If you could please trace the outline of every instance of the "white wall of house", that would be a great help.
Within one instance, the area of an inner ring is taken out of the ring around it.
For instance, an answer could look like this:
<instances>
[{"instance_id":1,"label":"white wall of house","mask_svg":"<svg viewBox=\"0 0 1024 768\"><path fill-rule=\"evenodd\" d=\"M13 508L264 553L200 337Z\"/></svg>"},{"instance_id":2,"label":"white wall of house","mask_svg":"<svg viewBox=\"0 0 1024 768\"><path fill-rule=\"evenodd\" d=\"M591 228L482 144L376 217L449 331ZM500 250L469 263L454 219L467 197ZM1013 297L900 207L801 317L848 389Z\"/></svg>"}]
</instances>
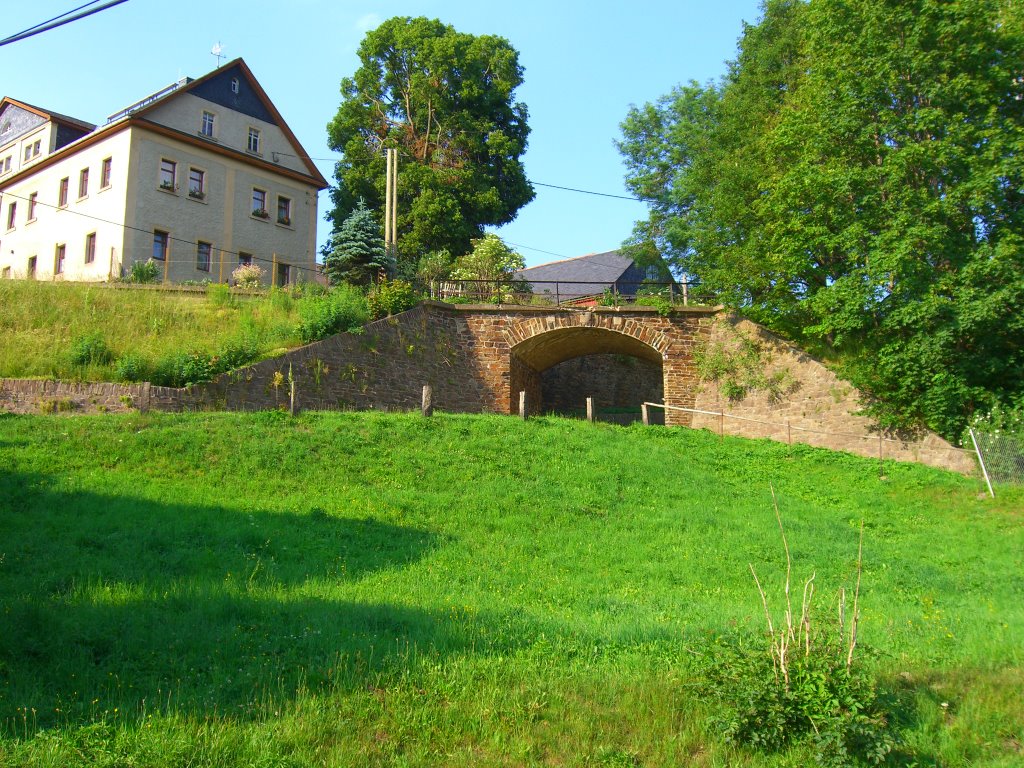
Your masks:
<instances>
[{"instance_id":1,"label":"white wall of house","mask_svg":"<svg viewBox=\"0 0 1024 768\"><path fill-rule=\"evenodd\" d=\"M23 278L30 276L30 259L35 258L35 279L46 280L100 281L118 274L124 242L123 216L131 179L129 171L129 134L122 130L28 176L0 193L0 277ZM79 196L81 174L86 168L89 172L85 196ZM67 204L59 205L61 180L67 178ZM108 158L110 162L110 183L102 186L103 164ZM86 262L87 237L94 235L92 262ZM64 248L64 260L58 272L57 255L60 245ZM11 206L14 206L13 227L9 227ZM35 194L35 206L30 205L31 196Z\"/></svg>"}]
</instances>

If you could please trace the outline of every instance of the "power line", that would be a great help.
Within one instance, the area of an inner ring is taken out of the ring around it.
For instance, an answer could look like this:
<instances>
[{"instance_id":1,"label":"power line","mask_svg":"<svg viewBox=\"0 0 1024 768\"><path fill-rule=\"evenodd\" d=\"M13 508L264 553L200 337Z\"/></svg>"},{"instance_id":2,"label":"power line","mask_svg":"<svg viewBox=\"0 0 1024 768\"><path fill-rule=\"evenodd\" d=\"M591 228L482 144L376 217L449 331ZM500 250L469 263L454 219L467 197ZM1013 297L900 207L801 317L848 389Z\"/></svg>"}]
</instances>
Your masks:
<instances>
[{"instance_id":1,"label":"power line","mask_svg":"<svg viewBox=\"0 0 1024 768\"><path fill-rule=\"evenodd\" d=\"M95 8L89 8L102 0L94 0L72 10L3 39L0 42L1 47L84 18L128 1L129 0L108 0L105 4Z\"/></svg>"},{"instance_id":2,"label":"power line","mask_svg":"<svg viewBox=\"0 0 1024 768\"><path fill-rule=\"evenodd\" d=\"M508 245L527 250L533 251L560 258L568 258L561 254L556 253L532 247L520 244L507 240L502 240Z\"/></svg>"},{"instance_id":3,"label":"power line","mask_svg":"<svg viewBox=\"0 0 1024 768\"><path fill-rule=\"evenodd\" d=\"M661 201L650 198L621 195L578 188L544 183L531 180L527 180L531 185L542 187L608 198L626 200L634 202L649 203L657 203ZM305 155L297 155L289 153L279 153L279 155L299 158L309 160L315 162L325 162L336 163L343 159L342 157L326 158L318 158ZM411 155L405 153L407 157Z\"/></svg>"}]
</instances>

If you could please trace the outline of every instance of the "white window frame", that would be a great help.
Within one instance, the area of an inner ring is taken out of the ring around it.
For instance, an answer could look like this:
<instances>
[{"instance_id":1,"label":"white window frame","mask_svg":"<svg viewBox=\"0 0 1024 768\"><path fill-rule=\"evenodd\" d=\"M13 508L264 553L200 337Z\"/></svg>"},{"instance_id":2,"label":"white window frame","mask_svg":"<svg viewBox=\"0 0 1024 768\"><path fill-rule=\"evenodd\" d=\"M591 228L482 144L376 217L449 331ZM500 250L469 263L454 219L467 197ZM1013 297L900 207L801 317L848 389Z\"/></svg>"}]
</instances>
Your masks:
<instances>
[{"instance_id":1,"label":"white window frame","mask_svg":"<svg viewBox=\"0 0 1024 768\"><path fill-rule=\"evenodd\" d=\"M250 125L248 129L247 146L247 151L252 154L260 155L261 153L260 149L262 136L259 128Z\"/></svg>"},{"instance_id":2,"label":"white window frame","mask_svg":"<svg viewBox=\"0 0 1024 768\"><path fill-rule=\"evenodd\" d=\"M203 110L201 116L200 135L210 138L214 138L216 129L216 114L207 110Z\"/></svg>"}]
</instances>

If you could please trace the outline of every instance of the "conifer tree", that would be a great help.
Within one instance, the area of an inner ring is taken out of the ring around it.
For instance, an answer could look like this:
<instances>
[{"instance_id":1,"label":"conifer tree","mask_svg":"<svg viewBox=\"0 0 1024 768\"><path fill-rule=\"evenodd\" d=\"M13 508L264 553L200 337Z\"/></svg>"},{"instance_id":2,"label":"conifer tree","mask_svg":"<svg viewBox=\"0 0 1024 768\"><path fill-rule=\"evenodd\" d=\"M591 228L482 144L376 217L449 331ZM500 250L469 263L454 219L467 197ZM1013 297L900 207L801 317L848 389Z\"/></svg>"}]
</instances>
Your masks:
<instances>
[{"instance_id":1,"label":"conifer tree","mask_svg":"<svg viewBox=\"0 0 1024 768\"><path fill-rule=\"evenodd\" d=\"M394 266L386 256L381 229L373 214L360 199L355 209L334 234L325 253L325 270L332 285L343 283L358 285L368 285L382 272L388 275L393 274Z\"/></svg>"}]
</instances>

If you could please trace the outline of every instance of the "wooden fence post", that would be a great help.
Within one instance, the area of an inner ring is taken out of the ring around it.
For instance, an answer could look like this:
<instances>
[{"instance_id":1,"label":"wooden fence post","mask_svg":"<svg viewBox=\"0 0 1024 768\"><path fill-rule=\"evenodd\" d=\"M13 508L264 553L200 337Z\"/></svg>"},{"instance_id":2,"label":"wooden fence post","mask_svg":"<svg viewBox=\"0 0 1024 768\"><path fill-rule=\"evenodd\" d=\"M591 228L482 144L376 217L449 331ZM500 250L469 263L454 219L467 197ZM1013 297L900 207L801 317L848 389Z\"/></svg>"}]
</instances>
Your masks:
<instances>
[{"instance_id":1,"label":"wooden fence post","mask_svg":"<svg viewBox=\"0 0 1024 768\"><path fill-rule=\"evenodd\" d=\"M586 397L586 415L588 423L594 421L593 397Z\"/></svg>"},{"instance_id":2,"label":"wooden fence post","mask_svg":"<svg viewBox=\"0 0 1024 768\"><path fill-rule=\"evenodd\" d=\"M423 417L428 417L432 415L433 410L432 399L432 388L430 384L424 384L422 392L422 398L421 409Z\"/></svg>"},{"instance_id":3,"label":"wooden fence post","mask_svg":"<svg viewBox=\"0 0 1024 768\"><path fill-rule=\"evenodd\" d=\"M642 416L642 424L645 426L650 426L650 418L648 404L645 402L641 404Z\"/></svg>"},{"instance_id":4,"label":"wooden fence post","mask_svg":"<svg viewBox=\"0 0 1024 768\"><path fill-rule=\"evenodd\" d=\"M519 396L519 414L521 418L525 421L527 418L527 412L526 391L520 391Z\"/></svg>"}]
</instances>

